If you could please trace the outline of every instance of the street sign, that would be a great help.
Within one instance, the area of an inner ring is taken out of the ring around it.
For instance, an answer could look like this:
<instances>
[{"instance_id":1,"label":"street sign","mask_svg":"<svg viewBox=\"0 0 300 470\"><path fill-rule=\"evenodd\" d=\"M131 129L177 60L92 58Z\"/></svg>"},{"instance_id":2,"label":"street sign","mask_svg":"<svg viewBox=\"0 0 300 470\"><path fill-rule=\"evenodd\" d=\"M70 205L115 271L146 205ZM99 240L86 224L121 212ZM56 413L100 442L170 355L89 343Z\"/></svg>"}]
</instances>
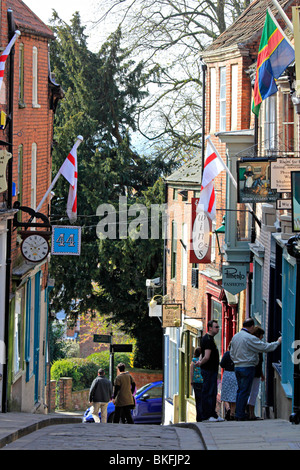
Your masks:
<instances>
[{"instance_id":1,"label":"street sign","mask_svg":"<svg viewBox=\"0 0 300 470\"><path fill-rule=\"evenodd\" d=\"M110 347L110 352L114 352L112 353L119 352L132 352L132 344L111 344Z\"/></svg>"},{"instance_id":2,"label":"street sign","mask_svg":"<svg viewBox=\"0 0 300 470\"><path fill-rule=\"evenodd\" d=\"M108 335L94 334L93 341L99 343L111 343L112 339L112 336L110 335Z\"/></svg>"},{"instance_id":3,"label":"street sign","mask_svg":"<svg viewBox=\"0 0 300 470\"><path fill-rule=\"evenodd\" d=\"M79 256L81 247L81 226L52 226L52 242L51 251L52 255L75 255Z\"/></svg>"}]
</instances>

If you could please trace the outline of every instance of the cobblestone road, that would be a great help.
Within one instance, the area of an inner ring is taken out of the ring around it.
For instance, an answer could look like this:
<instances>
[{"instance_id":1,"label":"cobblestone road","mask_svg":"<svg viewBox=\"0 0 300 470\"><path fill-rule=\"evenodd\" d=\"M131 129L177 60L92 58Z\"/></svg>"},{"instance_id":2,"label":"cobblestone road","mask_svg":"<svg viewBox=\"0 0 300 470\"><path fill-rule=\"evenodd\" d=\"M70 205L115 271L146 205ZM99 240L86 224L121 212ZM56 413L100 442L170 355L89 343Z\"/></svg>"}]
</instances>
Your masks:
<instances>
[{"instance_id":1,"label":"cobblestone road","mask_svg":"<svg viewBox=\"0 0 300 470\"><path fill-rule=\"evenodd\" d=\"M76 424L55 425L49 426L29 434L5 446L2 450L111 450L126 451L130 450L161 451L203 450L204 448L200 435L193 429L169 426L147 425L101 424L92 423L86 424L74 423Z\"/></svg>"}]
</instances>

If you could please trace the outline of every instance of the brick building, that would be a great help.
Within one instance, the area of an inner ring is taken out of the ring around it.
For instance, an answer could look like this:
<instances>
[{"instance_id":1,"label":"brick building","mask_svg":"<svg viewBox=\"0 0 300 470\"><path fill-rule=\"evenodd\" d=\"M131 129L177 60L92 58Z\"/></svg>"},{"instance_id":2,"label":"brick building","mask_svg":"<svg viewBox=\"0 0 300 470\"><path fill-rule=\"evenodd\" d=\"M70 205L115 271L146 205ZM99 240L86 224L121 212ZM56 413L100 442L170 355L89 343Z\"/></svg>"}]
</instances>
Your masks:
<instances>
[{"instance_id":1,"label":"brick building","mask_svg":"<svg viewBox=\"0 0 300 470\"><path fill-rule=\"evenodd\" d=\"M55 38L52 32L21 0L2 0L1 5L0 45L3 51L16 29L21 33L6 62L4 80L0 96L0 108L9 118L6 126L2 133L0 145L12 154L7 167L7 190L0 193L0 205L7 211L13 213L15 219L8 218L6 246L1 244L2 251L7 267L5 274L6 283L5 306L0 312L1 322L3 326L3 339L5 354L2 366L1 395L1 411L10 410L47 412L47 355L48 299L48 273L47 236L50 232L49 213L49 198L44 204L36 218L34 212L51 182L51 150L53 138L53 117L57 100L62 96L60 87L53 82L49 68L49 42ZM45 248L45 253L40 256L39 261L29 257L25 258L21 252L22 242L29 230L32 235L41 235Z\"/></svg>"},{"instance_id":2,"label":"brick building","mask_svg":"<svg viewBox=\"0 0 300 470\"><path fill-rule=\"evenodd\" d=\"M189 366L192 352L202 334L206 332L206 321L215 317L221 326L219 334L215 337L221 356L225 351L234 333L239 330L245 317L252 316L257 324L265 329L265 340L276 341L280 331L285 331L286 337L281 348L266 357L264 365L267 379L261 388L261 397L257 404L257 414L269 413L286 418L291 410L293 394L293 365L289 356L295 332L296 278L295 259L287 254L286 244L291 234L291 211L278 210L273 198L274 190L265 191L270 179L270 157L295 157L299 147L297 127L298 119L291 98L291 87L292 67L278 79L278 93L264 101L257 120L252 112L252 95L258 50L266 15L266 8L270 7L288 36L289 32L271 1L254 0L241 16L201 54L206 67L205 133L211 140L236 181L237 187L224 170L214 180L217 204L217 222L205 231L212 234L206 242L212 252L207 264L191 263L190 253L194 246L185 249L192 237L192 198L199 195L201 180L201 155L183 166L166 180L168 203L168 240L166 252L166 291L168 302L182 303L182 327L165 328L165 422L195 420L195 406L189 378ZM258 160L256 171L261 171L265 164L260 193L261 197L248 204L241 199L241 189L244 184L245 163L250 157ZM282 0L280 4L290 19L294 1ZM243 282L228 282L226 277L232 269ZM283 358L282 369L278 361ZM274 377L277 385L274 390Z\"/></svg>"}]
</instances>

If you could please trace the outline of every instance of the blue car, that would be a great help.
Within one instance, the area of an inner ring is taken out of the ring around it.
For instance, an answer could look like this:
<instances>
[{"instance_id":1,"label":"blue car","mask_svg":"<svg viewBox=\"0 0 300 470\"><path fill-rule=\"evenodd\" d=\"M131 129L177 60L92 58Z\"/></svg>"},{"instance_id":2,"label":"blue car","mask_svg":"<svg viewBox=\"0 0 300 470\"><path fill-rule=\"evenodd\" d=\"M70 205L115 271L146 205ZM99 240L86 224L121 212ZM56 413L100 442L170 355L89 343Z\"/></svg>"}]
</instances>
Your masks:
<instances>
[{"instance_id":1,"label":"blue car","mask_svg":"<svg viewBox=\"0 0 300 470\"><path fill-rule=\"evenodd\" d=\"M162 414L162 405L163 383L162 381L156 381L143 386L136 392L135 396L136 404L135 409L132 410L132 416L135 424L161 424ZM107 409L107 422L112 423L114 418L115 406L112 402L109 402ZM89 407L85 413L82 421L88 423L94 422L94 420ZM101 420L101 413L99 410L99 417Z\"/></svg>"}]
</instances>

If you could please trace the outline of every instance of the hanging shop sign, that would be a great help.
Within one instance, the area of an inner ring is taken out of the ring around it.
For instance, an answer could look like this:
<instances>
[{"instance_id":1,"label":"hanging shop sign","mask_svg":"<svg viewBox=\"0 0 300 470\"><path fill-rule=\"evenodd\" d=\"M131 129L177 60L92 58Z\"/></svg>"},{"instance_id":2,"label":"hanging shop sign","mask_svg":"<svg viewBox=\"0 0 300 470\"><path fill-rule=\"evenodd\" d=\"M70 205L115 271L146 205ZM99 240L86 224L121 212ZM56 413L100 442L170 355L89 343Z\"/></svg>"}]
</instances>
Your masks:
<instances>
[{"instance_id":1,"label":"hanging shop sign","mask_svg":"<svg viewBox=\"0 0 300 470\"><path fill-rule=\"evenodd\" d=\"M52 237L51 254L56 255L68 255L79 256L81 251L81 226L52 226Z\"/></svg>"},{"instance_id":2,"label":"hanging shop sign","mask_svg":"<svg viewBox=\"0 0 300 470\"><path fill-rule=\"evenodd\" d=\"M300 158L289 158L283 157L285 158L278 158L274 161L270 162L271 170L271 188L276 190L278 192L291 192L291 172L299 170L300 164Z\"/></svg>"},{"instance_id":3,"label":"hanging shop sign","mask_svg":"<svg viewBox=\"0 0 300 470\"><path fill-rule=\"evenodd\" d=\"M163 304L162 309L162 326L163 328L172 327L181 327L182 325L182 305L180 304Z\"/></svg>"},{"instance_id":4,"label":"hanging shop sign","mask_svg":"<svg viewBox=\"0 0 300 470\"><path fill-rule=\"evenodd\" d=\"M294 171L292 172L291 173L291 182L292 202L292 232L300 232L300 171Z\"/></svg>"},{"instance_id":5,"label":"hanging shop sign","mask_svg":"<svg viewBox=\"0 0 300 470\"><path fill-rule=\"evenodd\" d=\"M211 221L207 215L203 212L197 212L197 208L199 200L199 198L192 198L192 219L191 226L192 234L191 232L190 251L190 263L211 263L211 238L212 226Z\"/></svg>"},{"instance_id":6,"label":"hanging shop sign","mask_svg":"<svg viewBox=\"0 0 300 470\"><path fill-rule=\"evenodd\" d=\"M271 162L275 159L265 158L243 158L237 161L237 172L238 194L238 203L251 203L274 202L281 197L280 193L275 189L271 187Z\"/></svg>"},{"instance_id":7,"label":"hanging shop sign","mask_svg":"<svg viewBox=\"0 0 300 470\"><path fill-rule=\"evenodd\" d=\"M7 183L6 172L7 164L9 160L12 156L13 155L5 150L0 150L0 193L1 193L7 190Z\"/></svg>"},{"instance_id":8,"label":"hanging shop sign","mask_svg":"<svg viewBox=\"0 0 300 470\"><path fill-rule=\"evenodd\" d=\"M230 263L230 264L222 266L222 287L231 294L235 295L242 291L246 289L247 283L247 266L240 263Z\"/></svg>"}]
</instances>

